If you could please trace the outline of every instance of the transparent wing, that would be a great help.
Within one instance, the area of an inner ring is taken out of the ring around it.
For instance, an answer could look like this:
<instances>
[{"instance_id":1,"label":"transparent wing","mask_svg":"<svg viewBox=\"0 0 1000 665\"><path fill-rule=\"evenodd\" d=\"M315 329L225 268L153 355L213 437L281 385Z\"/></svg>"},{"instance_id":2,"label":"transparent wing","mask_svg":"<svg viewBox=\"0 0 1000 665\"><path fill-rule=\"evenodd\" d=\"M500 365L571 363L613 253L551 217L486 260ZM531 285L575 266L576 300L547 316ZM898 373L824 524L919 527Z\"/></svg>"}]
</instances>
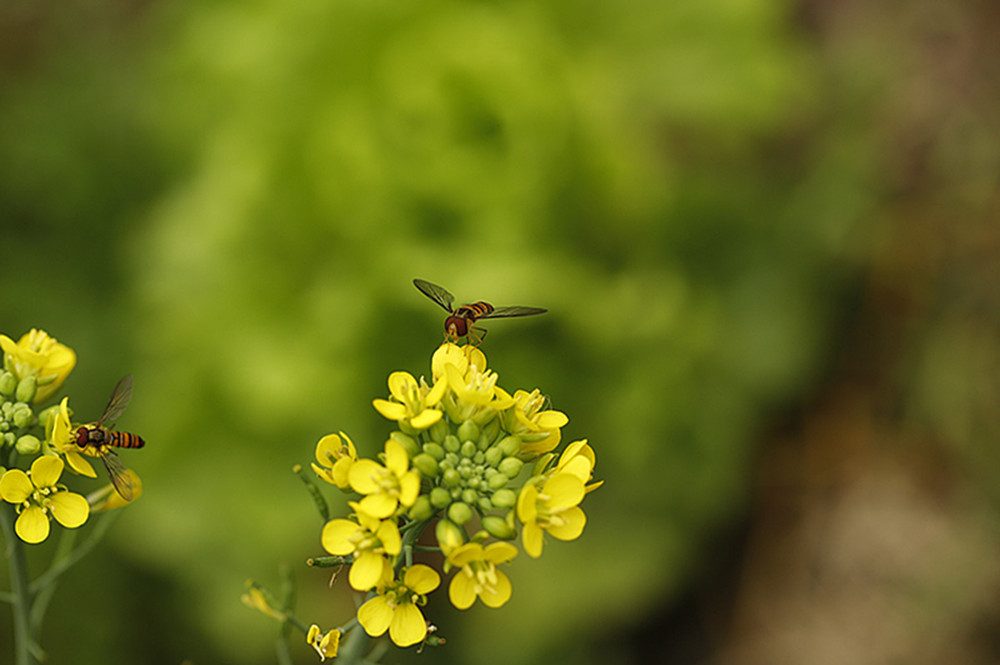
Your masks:
<instances>
[{"instance_id":1,"label":"transparent wing","mask_svg":"<svg viewBox=\"0 0 1000 665\"><path fill-rule=\"evenodd\" d=\"M547 309L535 307L517 306L506 306L504 307L498 307L488 314L476 318L479 319L502 318L513 317L518 317L534 315L546 313Z\"/></svg>"},{"instance_id":2,"label":"transparent wing","mask_svg":"<svg viewBox=\"0 0 1000 665\"><path fill-rule=\"evenodd\" d=\"M133 490L131 478L127 468L114 451L107 449L101 452L101 459L107 470L110 479L114 487L120 496L127 501L131 501L133 497Z\"/></svg>"},{"instance_id":3,"label":"transparent wing","mask_svg":"<svg viewBox=\"0 0 1000 665\"><path fill-rule=\"evenodd\" d=\"M413 283L422 293L437 303L449 313L453 311L452 304L454 300L454 296L449 291L442 287L421 279L414 279Z\"/></svg>"},{"instance_id":4,"label":"transparent wing","mask_svg":"<svg viewBox=\"0 0 1000 665\"><path fill-rule=\"evenodd\" d=\"M133 383L132 375L128 374L123 377L115 387L104 410L97 423L98 426L114 421L123 413L131 398Z\"/></svg>"}]
</instances>

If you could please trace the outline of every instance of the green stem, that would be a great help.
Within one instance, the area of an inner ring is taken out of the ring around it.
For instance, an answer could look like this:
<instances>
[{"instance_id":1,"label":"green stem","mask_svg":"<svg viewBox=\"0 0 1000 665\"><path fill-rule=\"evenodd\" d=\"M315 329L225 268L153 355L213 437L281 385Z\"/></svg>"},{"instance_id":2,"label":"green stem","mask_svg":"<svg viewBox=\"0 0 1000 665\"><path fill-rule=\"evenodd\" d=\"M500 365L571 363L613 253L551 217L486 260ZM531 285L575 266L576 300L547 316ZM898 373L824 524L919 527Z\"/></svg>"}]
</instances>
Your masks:
<instances>
[{"instance_id":1,"label":"green stem","mask_svg":"<svg viewBox=\"0 0 1000 665\"><path fill-rule=\"evenodd\" d=\"M14 628L15 665L35 665L36 661L35 656L40 650L32 635L30 618L33 598L30 589L24 544L14 531L14 506L4 505L0 510L0 524L7 542L7 557L9 566Z\"/></svg>"}]
</instances>

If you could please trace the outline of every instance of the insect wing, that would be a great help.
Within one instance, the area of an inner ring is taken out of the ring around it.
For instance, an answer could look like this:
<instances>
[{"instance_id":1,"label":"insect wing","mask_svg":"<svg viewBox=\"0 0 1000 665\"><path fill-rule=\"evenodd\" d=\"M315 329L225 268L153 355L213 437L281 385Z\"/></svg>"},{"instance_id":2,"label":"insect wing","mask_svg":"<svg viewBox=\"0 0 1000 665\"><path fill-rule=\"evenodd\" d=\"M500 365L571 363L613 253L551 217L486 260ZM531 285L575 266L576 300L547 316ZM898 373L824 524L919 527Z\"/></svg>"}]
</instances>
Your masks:
<instances>
[{"instance_id":1,"label":"insect wing","mask_svg":"<svg viewBox=\"0 0 1000 665\"><path fill-rule=\"evenodd\" d=\"M413 283L422 293L437 303L449 313L453 312L452 304L454 300L454 296L449 291L442 287L421 279L414 279Z\"/></svg>"},{"instance_id":2,"label":"insect wing","mask_svg":"<svg viewBox=\"0 0 1000 665\"><path fill-rule=\"evenodd\" d=\"M132 395L133 380L131 373L123 377L115 387L102 414L97 422L97 427L112 422L122 415L130 400Z\"/></svg>"},{"instance_id":3,"label":"insect wing","mask_svg":"<svg viewBox=\"0 0 1000 665\"><path fill-rule=\"evenodd\" d=\"M133 497L133 487L130 473L124 464L114 451L106 449L101 452L100 457L105 466L111 481L115 489L121 497L127 501L131 501Z\"/></svg>"},{"instance_id":4,"label":"insect wing","mask_svg":"<svg viewBox=\"0 0 1000 665\"><path fill-rule=\"evenodd\" d=\"M545 313L549 310L543 308L520 306L506 306L496 308L490 313L477 317L477 319L503 318L514 317L521 317Z\"/></svg>"}]
</instances>

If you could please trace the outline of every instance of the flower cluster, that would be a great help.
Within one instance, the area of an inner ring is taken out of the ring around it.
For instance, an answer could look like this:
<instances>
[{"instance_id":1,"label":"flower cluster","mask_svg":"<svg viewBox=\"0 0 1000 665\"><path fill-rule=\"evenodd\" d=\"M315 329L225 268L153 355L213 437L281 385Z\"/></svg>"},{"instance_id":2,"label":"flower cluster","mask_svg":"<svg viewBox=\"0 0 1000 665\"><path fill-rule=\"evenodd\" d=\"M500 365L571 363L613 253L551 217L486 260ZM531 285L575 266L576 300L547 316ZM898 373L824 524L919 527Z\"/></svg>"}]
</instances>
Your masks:
<instances>
[{"instance_id":1,"label":"flower cluster","mask_svg":"<svg viewBox=\"0 0 1000 665\"><path fill-rule=\"evenodd\" d=\"M75 352L43 331L33 329L16 341L0 334L0 347L3 353L3 368L0 372L0 454L6 466L0 468L0 499L13 505L17 516L13 530L22 541L33 544L43 542L50 534L52 519L65 528L77 528L85 523L92 512L125 504L109 497L107 490L96 493L90 499L69 490L61 480L66 466L74 473L96 477L94 469L81 453L96 455L101 451L92 447L82 448L74 443L68 397L57 404L36 412L37 407L56 394L76 364ZM132 472L126 472L134 489L133 498L139 494L139 480Z\"/></svg>"},{"instance_id":2,"label":"flower cluster","mask_svg":"<svg viewBox=\"0 0 1000 665\"><path fill-rule=\"evenodd\" d=\"M321 545L337 562L349 564L348 584L368 597L344 631L358 624L373 638L387 633L396 645L404 647L428 641L429 630L435 630L420 610L445 576L451 575L447 595L456 609L467 610L479 599L491 609L504 605L512 596L512 583L500 567L520 553L516 543L531 557L540 557L547 536L566 541L580 537L587 519L579 504L587 493L601 484L592 482L595 454L585 440L572 442L557 456L566 414L548 408L548 400L539 390L507 392L498 383L498 375L487 367L486 357L477 346L445 343L433 354L430 380L399 371L388 376L389 398L373 400L376 411L396 424L376 459L359 458L353 442L345 433L327 435L317 443L313 470L318 478L358 497L348 504L353 512L349 517L328 520L322 530ZM428 548L440 553L419 564L412 561L416 541L431 525L438 545ZM318 626L306 638L325 658L338 641L327 632L321 645ZM440 571L429 564L440 560Z\"/></svg>"}]
</instances>

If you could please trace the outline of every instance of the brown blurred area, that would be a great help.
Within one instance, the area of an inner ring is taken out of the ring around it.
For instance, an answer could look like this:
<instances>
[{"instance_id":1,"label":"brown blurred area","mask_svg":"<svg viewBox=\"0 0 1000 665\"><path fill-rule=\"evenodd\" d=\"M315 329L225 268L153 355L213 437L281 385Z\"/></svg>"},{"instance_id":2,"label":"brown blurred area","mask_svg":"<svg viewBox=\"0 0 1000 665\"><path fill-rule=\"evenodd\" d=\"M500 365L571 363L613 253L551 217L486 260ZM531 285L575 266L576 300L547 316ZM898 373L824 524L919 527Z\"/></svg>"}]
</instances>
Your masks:
<instances>
[{"instance_id":1,"label":"brown blurred area","mask_svg":"<svg viewBox=\"0 0 1000 665\"><path fill-rule=\"evenodd\" d=\"M888 185L862 300L826 386L765 441L740 571L732 587L731 616L712 638L715 662L726 665L774 664L991 663L1000 660L1000 563L994 487L1000 426L1000 227L1000 192L997 167L1000 150L1000 8L991 2L817 2L807 4L808 21L831 59L871 58L872 68L892 70L870 119L872 136L880 136Z\"/></svg>"}]
</instances>

